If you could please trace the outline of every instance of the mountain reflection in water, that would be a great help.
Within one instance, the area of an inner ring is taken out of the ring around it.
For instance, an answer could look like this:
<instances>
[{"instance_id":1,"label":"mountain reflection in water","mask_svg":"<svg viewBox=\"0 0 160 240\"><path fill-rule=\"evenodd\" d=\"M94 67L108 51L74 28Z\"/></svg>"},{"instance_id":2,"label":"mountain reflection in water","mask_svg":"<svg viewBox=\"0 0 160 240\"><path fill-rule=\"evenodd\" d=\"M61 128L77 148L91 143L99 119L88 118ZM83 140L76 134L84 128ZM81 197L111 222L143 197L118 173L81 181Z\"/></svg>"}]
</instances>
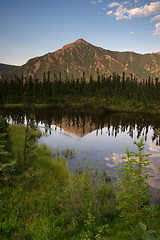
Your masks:
<instances>
[{"instance_id":1,"label":"mountain reflection in water","mask_svg":"<svg viewBox=\"0 0 160 240\"><path fill-rule=\"evenodd\" d=\"M152 114L108 113L103 114L97 113L76 111L68 111L56 109L47 108L43 109L37 109L34 113L36 122L43 134L39 140L39 144L46 143L51 148L60 151L67 148L75 150L75 159L68 159L70 168L73 170L76 168L81 167L84 160L87 157L88 164L91 165L91 162L101 170L106 170L111 173L113 183L117 177L115 172L115 168L120 166L123 161L122 158L125 154L125 149L127 146L131 150L135 151L136 149L132 142L137 141L140 137L144 137L145 141L145 152L148 152L152 154L150 158L152 162L150 168L155 177L151 178L149 182L152 188L158 189L160 192L160 174L158 170L160 166L160 136L158 132L160 129L160 115ZM11 123L18 124L24 124L25 120L25 109L3 109L0 114L9 119Z\"/></svg>"}]
</instances>

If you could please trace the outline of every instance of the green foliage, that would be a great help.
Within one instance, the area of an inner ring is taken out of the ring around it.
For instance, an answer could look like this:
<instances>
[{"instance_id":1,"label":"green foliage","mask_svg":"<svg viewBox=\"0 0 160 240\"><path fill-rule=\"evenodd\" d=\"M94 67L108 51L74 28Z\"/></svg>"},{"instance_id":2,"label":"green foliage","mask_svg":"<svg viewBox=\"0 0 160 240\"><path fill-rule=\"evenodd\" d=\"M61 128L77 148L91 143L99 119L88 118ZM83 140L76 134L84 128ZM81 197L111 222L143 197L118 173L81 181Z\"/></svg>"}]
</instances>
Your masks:
<instances>
[{"instance_id":1,"label":"green foliage","mask_svg":"<svg viewBox=\"0 0 160 240\"><path fill-rule=\"evenodd\" d=\"M103 237L107 234L109 227L109 225L108 224L101 226L96 226L96 219L93 215L89 213L88 216L88 217L84 222L84 230L77 236L77 240L78 238L80 239L87 240L92 239L99 240L106 239Z\"/></svg>"},{"instance_id":2,"label":"green foliage","mask_svg":"<svg viewBox=\"0 0 160 240\"><path fill-rule=\"evenodd\" d=\"M7 133L8 127L8 125L6 121L0 116L0 161L1 163L6 161L8 158L9 157L9 153L6 149L6 145L8 132Z\"/></svg>"},{"instance_id":3,"label":"green foliage","mask_svg":"<svg viewBox=\"0 0 160 240\"><path fill-rule=\"evenodd\" d=\"M0 183L7 182L9 183L11 180L12 175L15 170L16 162L16 161L12 159L11 154L8 150L7 148L8 132L8 125L6 121L0 116Z\"/></svg>"},{"instance_id":4,"label":"green foliage","mask_svg":"<svg viewBox=\"0 0 160 240\"><path fill-rule=\"evenodd\" d=\"M36 141L41 134L42 133L38 130L37 130L33 121L30 121L30 126L27 137L27 152L28 164L26 168L24 169L24 145L26 134L26 130L25 126L15 125L9 126L9 132L8 147L11 155L14 160L12 164L14 168L14 174L12 171L12 174L11 183L16 186L19 185L23 185L33 180L37 173L35 172L34 167L34 163L36 160L37 152L36 154L37 145L35 141Z\"/></svg>"},{"instance_id":5,"label":"green foliage","mask_svg":"<svg viewBox=\"0 0 160 240\"><path fill-rule=\"evenodd\" d=\"M76 158L75 157L75 150L73 149L65 148L67 149L61 150L58 148L54 149L53 148L52 155L54 158L59 156L62 157L63 157L68 160Z\"/></svg>"},{"instance_id":6,"label":"green foliage","mask_svg":"<svg viewBox=\"0 0 160 240\"><path fill-rule=\"evenodd\" d=\"M64 154L65 158L69 158L70 159L75 158L75 150L73 149L74 150L67 148L66 148L64 152Z\"/></svg>"},{"instance_id":7,"label":"green foliage","mask_svg":"<svg viewBox=\"0 0 160 240\"><path fill-rule=\"evenodd\" d=\"M26 130L24 146L24 162L23 166L24 170L28 169L32 163L36 158L36 154L35 150L37 147L37 145L35 144L39 136L40 138L41 134L40 130L38 131L36 126L35 123L34 117L29 113L30 111L28 107L28 109L27 123Z\"/></svg>"},{"instance_id":8,"label":"green foliage","mask_svg":"<svg viewBox=\"0 0 160 240\"><path fill-rule=\"evenodd\" d=\"M155 230L147 230L147 229L146 225L141 222L139 222L139 226L142 228L143 232L142 239L145 240L160 240L160 235L158 234L157 233Z\"/></svg>"},{"instance_id":9,"label":"green foliage","mask_svg":"<svg viewBox=\"0 0 160 240\"><path fill-rule=\"evenodd\" d=\"M139 228L135 224L131 225L134 234L131 234L127 223L122 221L119 217L116 209L115 194L112 186L101 179L101 176L93 166L89 167L88 163L85 158L85 171L81 170L74 173L71 173L64 157L57 156L52 160L52 151L44 144L34 149L34 159L31 155L30 167L24 171L23 168L15 171L13 180L15 185L2 184L0 195L0 239L24 239L41 240L45 239L66 240L70 239L74 240L85 239L104 240L102 239L117 240L121 239L125 240L134 239L139 240L144 232ZM23 156L24 149L25 133L24 126L9 126L10 149L13 157L16 156L17 162L23 161L20 156ZM147 231L147 233L156 237L160 234L159 227L160 214L157 208L156 215L153 213L153 218L146 212L144 217L146 226L151 226L147 229L157 230L155 234ZM67 158L69 152L67 149ZM146 209L148 210L148 205Z\"/></svg>"},{"instance_id":10,"label":"green foliage","mask_svg":"<svg viewBox=\"0 0 160 240\"><path fill-rule=\"evenodd\" d=\"M117 169L118 174L121 176L118 180L118 183L115 183L116 188L120 191L116 191L116 196L118 203L117 209L121 210L121 216L127 219L131 219L138 218L148 211L149 214L149 199L150 195L149 193L150 189L148 183L145 181L151 177L149 173L150 171L145 169L150 165L149 159L145 157L149 156L149 154L144 154L144 141L142 137L139 142L134 142L134 143L137 147L138 153L131 151L129 151L128 147L126 150L125 162L120 169Z\"/></svg>"},{"instance_id":11,"label":"green foliage","mask_svg":"<svg viewBox=\"0 0 160 240\"><path fill-rule=\"evenodd\" d=\"M91 239L103 239L103 236L107 233L110 220L116 216L115 205L112 187L104 182L96 185L92 183L92 179L87 173L82 171L80 175L79 172L74 174L70 172L65 159L59 156L55 159L52 159L52 153L44 144L39 147L34 149L36 153L36 161L32 161L31 168L20 173L14 178L14 187L3 186L0 196L0 209L1 213L0 218L0 234L2 234L4 239L58 239L84 239L84 236L88 236ZM14 126L10 126L10 131L12 132L10 141L11 145L15 145L13 141L16 134L20 134L20 128L25 135L23 126L17 126L18 128ZM23 137L23 149L11 146L11 150L14 152L15 156L19 156L18 151L23 152L24 146L24 136ZM87 168L91 174L95 169L90 170L88 166Z\"/></svg>"},{"instance_id":12,"label":"green foliage","mask_svg":"<svg viewBox=\"0 0 160 240\"><path fill-rule=\"evenodd\" d=\"M25 126L15 125L10 125L9 128L9 139L8 141L9 149L13 157L17 162L17 173L22 171L23 167L24 155L24 142L26 130L25 131Z\"/></svg>"},{"instance_id":13,"label":"green foliage","mask_svg":"<svg viewBox=\"0 0 160 240\"><path fill-rule=\"evenodd\" d=\"M132 74L126 78L124 74L121 77L119 74L115 73L111 76L98 75L98 80L94 79L88 82L86 80L84 72L82 79L75 81L74 77L66 80L62 80L61 75L55 77L54 81L50 81L50 73L47 81L45 76L43 83L36 79L34 80L30 77L24 81L24 80L16 76L14 80L10 81L0 81L0 86L2 98L0 100L0 104L5 104L9 106L8 104L17 104L24 103L24 105L39 104L41 108L44 104L62 106L64 107L69 106L71 107L76 106L85 106L91 108L103 110L121 111L138 112L160 112L160 106L159 102L160 98L160 84L156 79L151 86L150 79L138 82L136 78Z\"/></svg>"}]
</instances>

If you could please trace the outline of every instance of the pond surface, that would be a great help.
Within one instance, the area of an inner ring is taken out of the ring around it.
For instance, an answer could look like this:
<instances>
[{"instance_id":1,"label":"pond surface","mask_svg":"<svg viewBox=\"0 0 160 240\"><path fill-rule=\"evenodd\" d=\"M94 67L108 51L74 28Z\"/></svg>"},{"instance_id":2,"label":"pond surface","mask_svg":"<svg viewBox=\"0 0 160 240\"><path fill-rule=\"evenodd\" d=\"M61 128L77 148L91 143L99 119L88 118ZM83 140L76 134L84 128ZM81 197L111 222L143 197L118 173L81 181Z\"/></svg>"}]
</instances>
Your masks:
<instances>
[{"instance_id":1,"label":"pond surface","mask_svg":"<svg viewBox=\"0 0 160 240\"><path fill-rule=\"evenodd\" d=\"M77 112L70 112L63 110L47 108L49 109L40 109L35 111L35 116L38 126L42 132L42 136L39 140L39 144L44 143L48 145L52 150L53 156L60 153L64 152L64 150L69 149L73 150L74 155L68 158L69 165L72 170L82 167L84 160L87 159L88 164L98 168L101 172L106 171L111 174L112 182L116 180L117 176L114 168L120 167L123 161L122 158L125 154L125 148L127 147L131 150L136 151L136 146L132 143L135 141L139 141L140 137L144 137L145 141L145 153L149 153L153 154L149 157L152 162L150 168L154 177L149 180L149 182L154 192L159 191L160 193L160 174L158 170L160 166L160 135L156 133L160 128L160 115L119 113L107 113L103 114L97 113ZM11 123L22 124L25 122L25 110L19 109L5 110L1 111L1 114L9 119Z\"/></svg>"}]
</instances>

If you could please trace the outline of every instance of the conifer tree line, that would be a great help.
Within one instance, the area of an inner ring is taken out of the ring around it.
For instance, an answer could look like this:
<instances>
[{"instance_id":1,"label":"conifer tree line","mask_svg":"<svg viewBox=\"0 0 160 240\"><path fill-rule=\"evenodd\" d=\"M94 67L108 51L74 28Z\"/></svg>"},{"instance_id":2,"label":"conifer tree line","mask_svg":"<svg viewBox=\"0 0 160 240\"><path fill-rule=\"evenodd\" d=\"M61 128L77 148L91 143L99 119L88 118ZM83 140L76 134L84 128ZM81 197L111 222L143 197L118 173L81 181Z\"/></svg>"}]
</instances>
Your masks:
<instances>
[{"instance_id":1,"label":"conifer tree line","mask_svg":"<svg viewBox=\"0 0 160 240\"><path fill-rule=\"evenodd\" d=\"M27 102L40 103L54 103L56 98L61 96L82 97L98 97L110 99L114 96L121 97L125 100L126 99L130 99L135 102L143 102L146 106L148 102L157 103L160 99L160 83L158 77L154 79L149 78L141 81L137 81L137 79L131 74L126 77L124 71L121 77L118 73L114 73L106 78L104 75L100 75L97 69L97 79L93 79L91 74L89 81L86 81L85 73L84 71L81 79L75 79L73 75L70 80L66 75L66 79L62 79L61 72L57 77L54 73L54 81L50 81L50 72L43 74L43 81L39 81L38 79L32 79L31 75L30 77L24 79L22 74L21 78L15 75L13 80L9 81L2 79L0 82L0 104L11 103L23 103Z\"/></svg>"}]
</instances>

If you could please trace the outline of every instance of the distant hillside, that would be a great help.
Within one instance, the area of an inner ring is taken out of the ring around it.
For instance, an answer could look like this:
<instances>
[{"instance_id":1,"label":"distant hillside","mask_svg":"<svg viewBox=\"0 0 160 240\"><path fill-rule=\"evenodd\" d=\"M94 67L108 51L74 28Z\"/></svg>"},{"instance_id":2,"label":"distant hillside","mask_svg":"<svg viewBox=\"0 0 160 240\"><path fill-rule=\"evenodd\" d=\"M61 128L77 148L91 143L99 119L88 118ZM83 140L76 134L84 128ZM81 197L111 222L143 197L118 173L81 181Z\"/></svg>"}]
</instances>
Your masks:
<instances>
[{"instance_id":1,"label":"distant hillside","mask_svg":"<svg viewBox=\"0 0 160 240\"><path fill-rule=\"evenodd\" d=\"M58 50L52 53L49 53L43 56L34 58L29 60L26 64L18 68L13 72L20 76L22 75L35 77L42 81L45 72L47 79L47 72L50 71L50 78L53 82L56 77L59 79L59 73L61 73L62 79L66 80L66 76L71 79L74 75L74 78L81 78L84 71L87 80L89 80L90 75L92 75L94 79L97 79L97 70L98 68L99 74L103 74L107 76L115 72L122 74L123 70L127 75L132 73L139 79L145 79L150 76L153 78L160 77L160 54L156 53L146 54L138 54L134 52L122 52L106 50L99 47L94 46L81 38L73 43L69 44Z\"/></svg>"},{"instance_id":2,"label":"distant hillside","mask_svg":"<svg viewBox=\"0 0 160 240\"><path fill-rule=\"evenodd\" d=\"M0 63L0 78L2 78L2 75L5 75L9 72L18 68L20 66L17 66L5 64Z\"/></svg>"}]
</instances>

